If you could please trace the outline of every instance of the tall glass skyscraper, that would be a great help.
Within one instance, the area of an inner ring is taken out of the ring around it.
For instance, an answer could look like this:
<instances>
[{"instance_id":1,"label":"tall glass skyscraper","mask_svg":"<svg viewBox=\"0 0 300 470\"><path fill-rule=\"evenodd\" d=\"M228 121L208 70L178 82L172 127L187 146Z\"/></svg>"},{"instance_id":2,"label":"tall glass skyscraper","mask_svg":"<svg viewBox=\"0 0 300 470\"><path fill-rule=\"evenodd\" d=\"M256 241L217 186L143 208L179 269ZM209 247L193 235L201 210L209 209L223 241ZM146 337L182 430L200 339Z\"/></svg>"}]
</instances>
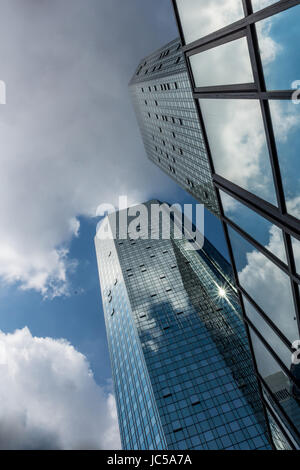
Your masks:
<instances>
[{"instance_id":1,"label":"tall glass skyscraper","mask_svg":"<svg viewBox=\"0 0 300 470\"><path fill-rule=\"evenodd\" d=\"M185 237L177 240L173 230L176 219L172 218L170 239L163 239L161 221L150 217L150 209L159 201L150 201L144 205L149 211L147 217L149 226L138 239L132 232L133 213L126 223L125 237L121 232L119 221L128 215L126 210L107 216L102 222L95 240L106 327L123 449L269 449L267 433L247 338L229 263L206 239L203 247L196 250L190 250L190 243ZM168 205L161 205L162 214L168 215ZM111 235L104 240L103 232ZM111 237L116 227L116 238ZM139 222L137 230L142 230Z\"/></svg>"},{"instance_id":2,"label":"tall glass skyscraper","mask_svg":"<svg viewBox=\"0 0 300 470\"><path fill-rule=\"evenodd\" d=\"M158 166L211 211L215 214L219 215L218 203L213 185L208 159L189 80L180 40L176 39L157 51L156 51L141 61L129 85L132 99L148 158Z\"/></svg>"},{"instance_id":3,"label":"tall glass skyscraper","mask_svg":"<svg viewBox=\"0 0 300 470\"><path fill-rule=\"evenodd\" d=\"M300 108L299 104L300 66L300 1L248 0L234 0L230 2L215 0L172 0L178 25L192 89L219 204L219 208L235 274L235 278L244 317L250 336L256 371L258 377L274 443L277 448L300 449L300 375L299 352L300 324L300 162Z\"/></svg>"}]
</instances>

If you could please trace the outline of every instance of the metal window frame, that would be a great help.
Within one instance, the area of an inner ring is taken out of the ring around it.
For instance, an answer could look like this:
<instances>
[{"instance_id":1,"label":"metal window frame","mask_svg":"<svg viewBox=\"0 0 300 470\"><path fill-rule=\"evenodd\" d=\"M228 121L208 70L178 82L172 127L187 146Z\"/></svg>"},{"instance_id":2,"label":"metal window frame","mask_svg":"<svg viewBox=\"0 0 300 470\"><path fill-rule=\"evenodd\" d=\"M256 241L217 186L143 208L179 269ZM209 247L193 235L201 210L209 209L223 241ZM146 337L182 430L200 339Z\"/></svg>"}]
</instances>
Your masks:
<instances>
[{"instance_id":1,"label":"metal window frame","mask_svg":"<svg viewBox=\"0 0 300 470\"><path fill-rule=\"evenodd\" d=\"M234 273L248 338L255 368L268 429L271 441L275 448L266 411L270 408L262 392L262 384L266 385L259 373L249 330L249 325L253 326L246 314L242 295L246 297L283 343L291 349L290 343L265 313L239 284L239 280L228 230L228 226L233 227L249 242L289 276L298 328L298 335L300 339L300 297L299 293L300 277L297 273L292 245L291 236L300 241L300 225L299 220L287 213L287 209L270 109L268 100L291 100L293 90L267 90L256 31L255 23L280 13L293 7L300 5L300 0L282 0L275 3L254 13L251 0L242 0L245 17L223 28L186 45L176 0L171 0L180 36L183 46L183 53L187 68L200 125L203 131L203 136L220 210L222 224ZM272 205L228 180L216 174L205 127L205 123L200 108L199 99L255 99L259 101L263 120L278 207ZM196 88L190 63L189 57L200 52L222 45L240 37L246 37L247 39L254 80L254 84L231 85ZM249 235L225 216L220 196L219 190L224 191L275 225L282 229L287 261L287 265L259 244L254 238ZM300 438L300 430L296 429L274 396L274 400L295 433ZM280 359L265 340L264 342L275 359L281 363ZM286 439L290 442L289 436L281 429ZM290 372L284 367L291 379Z\"/></svg>"}]
</instances>

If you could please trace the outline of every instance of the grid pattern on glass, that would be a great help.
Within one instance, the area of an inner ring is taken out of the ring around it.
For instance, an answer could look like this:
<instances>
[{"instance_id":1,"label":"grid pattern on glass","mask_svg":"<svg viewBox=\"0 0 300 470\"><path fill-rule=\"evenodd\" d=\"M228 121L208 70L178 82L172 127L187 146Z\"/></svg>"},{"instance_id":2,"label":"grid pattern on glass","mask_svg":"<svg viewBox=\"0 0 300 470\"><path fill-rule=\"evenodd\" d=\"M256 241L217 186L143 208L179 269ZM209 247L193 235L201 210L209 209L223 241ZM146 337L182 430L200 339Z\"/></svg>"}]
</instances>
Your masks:
<instances>
[{"instance_id":1,"label":"grid pattern on glass","mask_svg":"<svg viewBox=\"0 0 300 470\"><path fill-rule=\"evenodd\" d=\"M254 326L264 337L268 338L269 343L272 348L288 369L291 367L292 359L292 355L291 351L283 341L279 337L258 312L246 298L247 297L243 296L243 300L247 317L251 321Z\"/></svg>"},{"instance_id":2,"label":"grid pattern on glass","mask_svg":"<svg viewBox=\"0 0 300 470\"><path fill-rule=\"evenodd\" d=\"M229 235L234 255L240 285L245 289L250 296L267 315L286 337L291 343L297 339L298 329L297 322L291 289L290 279L283 271L267 258L233 229L229 226Z\"/></svg>"},{"instance_id":3,"label":"grid pattern on glass","mask_svg":"<svg viewBox=\"0 0 300 470\"><path fill-rule=\"evenodd\" d=\"M198 39L224 27L231 23L240 19L244 16L242 0L176 0L176 2L180 17L186 44L190 43Z\"/></svg>"},{"instance_id":4,"label":"grid pattern on glass","mask_svg":"<svg viewBox=\"0 0 300 470\"><path fill-rule=\"evenodd\" d=\"M159 167L207 208L216 215L219 215L218 205L209 167L208 157L205 148L201 129L198 119L180 43L178 39L168 44L142 61L130 83L131 96L148 158Z\"/></svg>"},{"instance_id":5,"label":"grid pattern on glass","mask_svg":"<svg viewBox=\"0 0 300 470\"><path fill-rule=\"evenodd\" d=\"M260 106L258 100L202 99L199 100L202 114L204 119L208 139L216 173L273 204L276 205L276 198L269 157Z\"/></svg>"},{"instance_id":6,"label":"grid pattern on glass","mask_svg":"<svg viewBox=\"0 0 300 470\"><path fill-rule=\"evenodd\" d=\"M271 5L275 3L279 0L252 0L252 7L254 12L258 11Z\"/></svg>"},{"instance_id":7,"label":"grid pattern on glass","mask_svg":"<svg viewBox=\"0 0 300 470\"><path fill-rule=\"evenodd\" d=\"M267 348L253 330L250 327L250 333L259 372L267 386L285 412L288 418L295 427L297 429L299 429L300 423L300 403L297 397L300 396L300 390L283 370ZM296 379L299 374L299 367L291 367L290 373L295 376ZM273 400L271 395L269 399L272 405Z\"/></svg>"},{"instance_id":8,"label":"grid pattern on glass","mask_svg":"<svg viewBox=\"0 0 300 470\"><path fill-rule=\"evenodd\" d=\"M132 317L132 312L115 246L112 240L101 240L95 239L101 289L108 343L111 362L114 388L116 399L121 439L123 450L131 450L166 449L167 446L149 377ZM117 278L119 282L115 284Z\"/></svg>"},{"instance_id":9,"label":"grid pattern on glass","mask_svg":"<svg viewBox=\"0 0 300 470\"><path fill-rule=\"evenodd\" d=\"M300 6L287 10L258 22L256 24L259 45L267 90L287 90L297 88L293 83L297 80L300 80L300 51L298 46L300 39L299 21L300 13Z\"/></svg>"},{"instance_id":10,"label":"grid pattern on glass","mask_svg":"<svg viewBox=\"0 0 300 470\"><path fill-rule=\"evenodd\" d=\"M295 321L294 338L299 337L300 308L298 279L295 273L293 259L297 263L291 240L299 238L299 161L297 157L300 143L298 138L299 116L298 108L291 100L299 97L299 93L292 92L300 85L293 82L298 80L297 73L299 66L299 49L298 45L300 8L299 2L289 0L282 2L247 0L243 2L246 17L238 23L231 23L221 31L216 31L207 37L198 29L198 37L193 38L195 43L186 45L184 51L186 58L195 53L197 48L213 47L226 42L236 34L246 34L256 84L251 90L238 84L231 87L230 92L225 87L206 87L205 92L194 88L194 99L203 102L233 100L245 100L245 106L251 106L252 100L257 100L260 106L271 166L271 175L270 188L274 184L278 208L270 206L269 201L252 187L243 185L245 174L239 167L238 181L235 174L228 178L230 171L223 167L224 175L220 171L218 159L222 160L222 155L217 155L217 164L211 137L212 131L206 129L207 124L205 113L199 112L199 119L203 127L205 143L209 152L214 184L219 190L224 189L237 200L246 202L249 207L283 231L283 236L288 264L281 274L285 276L284 285L271 288L275 272L279 274L282 264L275 257L273 265L264 255L264 250L250 250L250 261L256 258L263 268L260 275L266 274L266 268L278 267L265 278L269 288L265 295L277 297L279 292L283 292L284 301L282 305L281 316L282 334L287 335L288 331L292 339L292 322ZM233 261L237 266L247 261L247 249L244 244L240 253L233 251ZM182 39L184 43L184 26L181 13L173 1L175 13ZM255 240L260 238L260 227L253 227L247 229ZM261 167L256 181L262 181L266 174ZM227 140L225 147L236 140L233 131ZM213 128L213 120L218 113L209 116L209 125ZM225 234L230 252L231 241L225 228ZM278 420L283 423L286 411L282 411ZM228 123L224 118L224 125L219 128L222 134ZM289 421L283 428L291 431ZM190 80L193 84L192 71L189 69ZM257 278L255 269L253 279L255 285ZM242 243L240 238L238 242L236 246ZM239 125L244 126L243 119ZM241 295L244 290L239 287ZM242 133L246 130L237 129ZM297 436L300 437L300 427ZM224 66L227 60L225 55ZM223 221L228 220L222 216ZM231 166L229 158L227 162Z\"/></svg>"},{"instance_id":11,"label":"grid pattern on glass","mask_svg":"<svg viewBox=\"0 0 300 470\"><path fill-rule=\"evenodd\" d=\"M246 37L243 37L210 49L200 52L189 57L191 67L193 74L195 86L200 87L252 83L254 81L248 48ZM223 60L224 56L228 57L228 61L225 68Z\"/></svg>"},{"instance_id":12,"label":"grid pattern on glass","mask_svg":"<svg viewBox=\"0 0 300 470\"><path fill-rule=\"evenodd\" d=\"M276 143L283 185L285 193L286 205L288 212L293 216L298 219L300 218L300 161L299 157L300 141L300 106L295 104L291 101L276 100L276 101L271 100L270 105L271 113L274 129Z\"/></svg>"},{"instance_id":13,"label":"grid pattern on glass","mask_svg":"<svg viewBox=\"0 0 300 470\"><path fill-rule=\"evenodd\" d=\"M270 252L286 264L287 264L287 260L282 230L277 226L272 224L266 219L250 209L246 206L222 191L220 191L220 195L224 212L227 217Z\"/></svg>"},{"instance_id":14,"label":"grid pattern on glass","mask_svg":"<svg viewBox=\"0 0 300 470\"><path fill-rule=\"evenodd\" d=\"M292 243L294 258L296 267L296 271L300 278L300 240L297 239L292 237Z\"/></svg>"},{"instance_id":15,"label":"grid pattern on glass","mask_svg":"<svg viewBox=\"0 0 300 470\"><path fill-rule=\"evenodd\" d=\"M210 243L199 252L187 251L185 240L163 240L160 236L158 240L124 240L115 242L116 258L121 268L130 306L131 316L145 363L162 425L167 449L262 449L269 448L265 432L261 406L246 335L236 294L230 285L231 274L229 265ZM114 380L118 381L119 393L126 397L123 380L123 367L118 367ZM224 288L227 296L220 296L219 286ZM125 413L133 405L124 402ZM124 435L126 441L126 432L130 434L130 428L126 428ZM124 337L115 344L120 347ZM161 233L159 225L153 229ZM116 338L121 331L114 332ZM117 357L112 356L112 364ZM135 381L135 370L130 371L134 376ZM108 336L113 332L108 329ZM135 391L130 394L135 398Z\"/></svg>"},{"instance_id":16,"label":"grid pattern on glass","mask_svg":"<svg viewBox=\"0 0 300 470\"><path fill-rule=\"evenodd\" d=\"M286 437L283 433L279 426L272 416L269 411L267 411L268 419L269 419L270 427L273 439L273 441L277 450L292 450L292 448L288 441Z\"/></svg>"}]
</instances>

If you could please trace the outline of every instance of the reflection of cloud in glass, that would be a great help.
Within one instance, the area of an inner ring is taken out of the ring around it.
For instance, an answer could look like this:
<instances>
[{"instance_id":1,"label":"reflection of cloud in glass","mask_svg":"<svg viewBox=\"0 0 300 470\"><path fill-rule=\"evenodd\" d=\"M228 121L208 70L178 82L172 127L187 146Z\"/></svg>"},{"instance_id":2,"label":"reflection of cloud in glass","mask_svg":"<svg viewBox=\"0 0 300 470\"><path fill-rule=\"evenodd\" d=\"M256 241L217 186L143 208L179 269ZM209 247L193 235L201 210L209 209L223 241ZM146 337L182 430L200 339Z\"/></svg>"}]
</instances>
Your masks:
<instances>
[{"instance_id":1,"label":"reflection of cloud in glass","mask_svg":"<svg viewBox=\"0 0 300 470\"><path fill-rule=\"evenodd\" d=\"M192 42L215 31L224 27L244 17L243 9L241 0L177 0L177 5L184 33L186 43Z\"/></svg>"},{"instance_id":2,"label":"reflection of cloud in glass","mask_svg":"<svg viewBox=\"0 0 300 470\"><path fill-rule=\"evenodd\" d=\"M255 100L228 99L224 100L218 99L201 99L200 104L208 136L216 173L276 205L276 200L265 134L259 102Z\"/></svg>"},{"instance_id":3,"label":"reflection of cloud in glass","mask_svg":"<svg viewBox=\"0 0 300 470\"><path fill-rule=\"evenodd\" d=\"M246 37L241 38L194 55L190 57L190 61L196 87L224 85L247 83L251 83L254 81L247 42ZM228 59L226 62L226 67L224 67L224 56Z\"/></svg>"},{"instance_id":4,"label":"reflection of cloud in glass","mask_svg":"<svg viewBox=\"0 0 300 470\"><path fill-rule=\"evenodd\" d=\"M294 257L295 260L297 273L300 275L300 241L292 237L292 242Z\"/></svg>"},{"instance_id":5,"label":"reflection of cloud in glass","mask_svg":"<svg viewBox=\"0 0 300 470\"><path fill-rule=\"evenodd\" d=\"M255 12L268 6L277 2L277 0L252 0L253 11Z\"/></svg>"},{"instance_id":6,"label":"reflection of cloud in glass","mask_svg":"<svg viewBox=\"0 0 300 470\"><path fill-rule=\"evenodd\" d=\"M300 59L300 50L298 45L300 38L299 22L300 6L296 6L257 23L256 24L257 31L267 89L271 90L290 89L293 81L300 78L300 69L299 65Z\"/></svg>"},{"instance_id":7,"label":"reflection of cloud in glass","mask_svg":"<svg viewBox=\"0 0 300 470\"><path fill-rule=\"evenodd\" d=\"M271 250L275 247L277 248L273 254L287 264L286 254L285 249L282 230L278 227L274 225L266 219L250 209L245 205L234 199L224 192L220 190L220 194L224 210L226 216L242 228L246 232L262 245L267 247ZM270 243L271 239L277 243Z\"/></svg>"},{"instance_id":8,"label":"reflection of cloud in glass","mask_svg":"<svg viewBox=\"0 0 300 470\"><path fill-rule=\"evenodd\" d=\"M299 128L300 126L300 107L295 105L290 101L270 101L270 106L274 129L282 177L287 203L288 212L295 217L300 218L300 162L299 158L300 138Z\"/></svg>"},{"instance_id":9,"label":"reflection of cloud in glass","mask_svg":"<svg viewBox=\"0 0 300 470\"><path fill-rule=\"evenodd\" d=\"M267 72L267 66L275 60L277 55L281 48L279 44L270 36L270 33L272 25L272 17L262 22L260 22L256 25L259 38L260 38L260 50L262 61L265 67L265 72Z\"/></svg>"},{"instance_id":10,"label":"reflection of cloud in glass","mask_svg":"<svg viewBox=\"0 0 300 470\"><path fill-rule=\"evenodd\" d=\"M232 244L237 264L239 275L240 284L278 327L292 343L299 336L290 282L288 277L284 272L246 241L239 236L234 230L229 229ZM265 248L274 253L278 252L279 258L282 247L282 243L278 236L278 232L270 232L270 242ZM241 252L244 254L242 259Z\"/></svg>"},{"instance_id":11,"label":"reflection of cloud in glass","mask_svg":"<svg viewBox=\"0 0 300 470\"><path fill-rule=\"evenodd\" d=\"M256 310L245 297L243 297L246 313L248 317L253 324L262 335L263 337L267 338L269 343L273 349L281 359L284 364L289 368L291 364L291 352L285 345L273 330L265 321L259 314ZM267 368L269 366L267 357L264 355L258 358L261 371L263 368L265 376L269 374ZM272 371L275 373L278 368Z\"/></svg>"}]
</instances>

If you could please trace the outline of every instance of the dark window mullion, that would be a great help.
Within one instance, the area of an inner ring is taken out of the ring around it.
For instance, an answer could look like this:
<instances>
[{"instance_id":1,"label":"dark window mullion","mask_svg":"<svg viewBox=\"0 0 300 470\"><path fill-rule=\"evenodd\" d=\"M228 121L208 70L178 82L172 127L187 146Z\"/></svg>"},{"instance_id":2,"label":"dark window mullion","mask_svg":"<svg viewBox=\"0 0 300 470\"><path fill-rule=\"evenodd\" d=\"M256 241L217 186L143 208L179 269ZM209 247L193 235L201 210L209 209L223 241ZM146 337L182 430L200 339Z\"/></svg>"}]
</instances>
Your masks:
<instances>
[{"instance_id":1,"label":"dark window mullion","mask_svg":"<svg viewBox=\"0 0 300 470\"><path fill-rule=\"evenodd\" d=\"M282 332L273 322L270 318L263 310L252 298L248 293L243 287L239 285L238 290L243 294L246 299L254 308L259 316L264 319L264 320L279 338L286 346L290 351L292 355L294 351L291 345L291 343L285 336ZM250 320L245 312L245 319L247 323L251 322L251 318Z\"/></svg>"},{"instance_id":2,"label":"dark window mullion","mask_svg":"<svg viewBox=\"0 0 300 470\"><path fill-rule=\"evenodd\" d=\"M274 445L265 406L264 405L264 400L263 393L261 385L259 378L259 374L255 355L248 324L246 320L246 316L244 304L242 295L240 290L238 288L238 296L242 312L244 325L251 354L253 367L256 375L256 384L257 382L260 397L263 406L262 407L264 415L266 421L267 429L269 436L270 442ZM216 190L217 197L219 204L222 220L222 224L228 249L229 256L235 280L236 286L237 288L239 285L238 273L236 267L235 260L227 226L223 219L224 217L224 211L220 195L218 190Z\"/></svg>"},{"instance_id":3,"label":"dark window mullion","mask_svg":"<svg viewBox=\"0 0 300 470\"><path fill-rule=\"evenodd\" d=\"M255 326L248 317L247 322L251 329L256 335L264 346L268 351L278 365L284 372L291 381L298 387L297 379L294 378L290 371L286 366L278 355L269 344L261 333ZM299 406L300 408L300 403Z\"/></svg>"},{"instance_id":4,"label":"dark window mullion","mask_svg":"<svg viewBox=\"0 0 300 470\"><path fill-rule=\"evenodd\" d=\"M287 422L291 427L296 436L300 439L300 434L298 429L297 429L292 421L276 398L268 385L260 374L258 372L258 378L263 386L266 390L275 403L282 414L285 418ZM266 399L264 398L263 400L265 404L266 403Z\"/></svg>"},{"instance_id":5,"label":"dark window mullion","mask_svg":"<svg viewBox=\"0 0 300 470\"><path fill-rule=\"evenodd\" d=\"M254 238L247 232L245 231L239 226L234 222L227 217L225 216L224 215L223 220L236 231L251 244L260 252L283 271L290 277L291 273L289 267L282 261L266 248L262 245Z\"/></svg>"},{"instance_id":6,"label":"dark window mullion","mask_svg":"<svg viewBox=\"0 0 300 470\"><path fill-rule=\"evenodd\" d=\"M297 5L300 4L300 0L281 0L276 3L247 16L229 25L222 28L194 41L187 45L183 41L183 51L186 52L203 45L212 42L230 34L232 34L245 27L258 21L263 20ZM183 30L181 25L180 18L176 4L176 0L172 0L173 5L177 22L178 28L184 40Z\"/></svg>"},{"instance_id":7,"label":"dark window mullion","mask_svg":"<svg viewBox=\"0 0 300 470\"><path fill-rule=\"evenodd\" d=\"M264 200L219 175L213 173L213 180L218 189L220 189L224 191L234 198L241 202L254 211L261 215L274 224L278 226L288 233L295 236L299 239L300 232L299 229L299 221L286 214L282 215L277 208Z\"/></svg>"},{"instance_id":8,"label":"dark window mullion","mask_svg":"<svg viewBox=\"0 0 300 470\"><path fill-rule=\"evenodd\" d=\"M296 268L293 252L292 244L290 235L284 233L284 240L288 263L289 269L292 275L290 282L291 282L291 286L296 315L298 327L298 338L300 338L300 307L299 290L298 285L295 280Z\"/></svg>"},{"instance_id":9,"label":"dark window mullion","mask_svg":"<svg viewBox=\"0 0 300 470\"><path fill-rule=\"evenodd\" d=\"M283 427L271 406L270 405L264 398L264 403L268 411L271 415L275 422L277 426L280 430L286 439L293 450L296 450L295 444L292 441L288 435L286 431ZM268 421L269 423L269 419L268 417Z\"/></svg>"}]
</instances>

